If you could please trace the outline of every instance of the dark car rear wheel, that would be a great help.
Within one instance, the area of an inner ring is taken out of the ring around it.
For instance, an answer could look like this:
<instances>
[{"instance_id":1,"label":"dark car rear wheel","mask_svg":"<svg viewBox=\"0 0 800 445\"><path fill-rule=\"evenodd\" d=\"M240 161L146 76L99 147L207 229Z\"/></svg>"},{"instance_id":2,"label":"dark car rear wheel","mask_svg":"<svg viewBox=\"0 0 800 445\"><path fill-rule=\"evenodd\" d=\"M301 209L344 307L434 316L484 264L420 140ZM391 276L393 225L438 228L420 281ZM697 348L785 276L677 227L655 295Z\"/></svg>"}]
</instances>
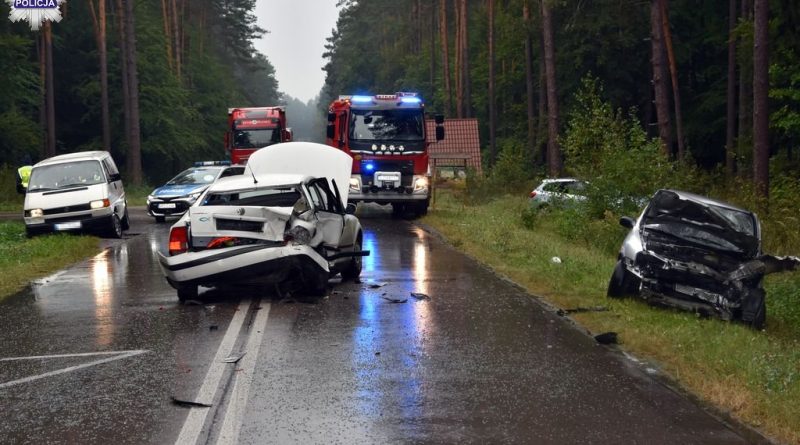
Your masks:
<instances>
[{"instance_id":1,"label":"dark car rear wheel","mask_svg":"<svg viewBox=\"0 0 800 445\"><path fill-rule=\"evenodd\" d=\"M750 289L744 297L742 301L742 308L741 317L742 321L752 328L758 330L760 330L764 328L766 320L766 314L765 291L761 287L753 289Z\"/></svg>"},{"instance_id":2,"label":"dark car rear wheel","mask_svg":"<svg viewBox=\"0 0 800 445\"><path fill-rule=\"evenodd\" d=\"M198 299L198 285L182 285L177 288L177 295L180 303L184 303L188 300Z\"/></svg>"},{"instance_id":3,"label":"dark car rear wheel","mask_svg":"<svg viewBox=\"0 0 800 445\"><path fill-rule=\"evenodd\" d=\"M608 285L607 296L614 298L620 298L629 295L635 295L638 293L640 284L639 279L628 271L620 259L616 264Z\"/></svg>"},{"instance_id":4,"label":"dark car rear wheel","mask_svg":"<svg viewBox=\"0 0 800 445\"><path fill-rule=\"evenodd\" d=\"M344 280L354 280L358 278L361 272L362 268L362 257L358 256L354 256L348 264L346 268L342 270L341 275ZM358 252L362 250L362 242L360 238L359 238L354 245L354 251Z\"/></svg>"}]
</instances>

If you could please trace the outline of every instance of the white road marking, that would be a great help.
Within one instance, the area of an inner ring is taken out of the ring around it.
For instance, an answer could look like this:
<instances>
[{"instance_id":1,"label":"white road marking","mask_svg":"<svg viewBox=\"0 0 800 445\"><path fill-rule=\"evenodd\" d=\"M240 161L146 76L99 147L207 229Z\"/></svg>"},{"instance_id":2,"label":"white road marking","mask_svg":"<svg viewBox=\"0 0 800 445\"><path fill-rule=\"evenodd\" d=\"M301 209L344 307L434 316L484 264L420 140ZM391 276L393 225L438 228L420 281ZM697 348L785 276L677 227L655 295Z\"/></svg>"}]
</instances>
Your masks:
<instances>
[{"instance_id":1,"label":"white road marking","mask_svg":"<svg viewBox=\"0 0 800 445\"><path fill-rule=\"evenodd\" d=\"M63 354L48 356L19 357L0 359L0 361L8 361L55 358L78 357L116 354L115 356L57 370L45 373L7 382L0 384L0 389L4 389L13 386L34 381L40 379L70 372L109 362L142 354L149 351L143 350L132 350L128 351L120 351L76 354Z\"/></svg>"},{"instance_id":2,"label":"white road marking","mask_svg":"<svg viewBox=\"0 0 800 445\"><path fill-rule=\"evenodd\" d=\"M201 387L194 401L211 405L227 366L222 360L230 355L245 320L251 300L247 299L240 303L230 323L211 364ZM207 408L191 408L175 444L196 444L203 430L207 415L211 410Z\"/></svg>"},{"instance_id":3,"label":"white road marking","mask_svg":"<svg viewBox=\"0 0 800 445\"><path fill-rule=\"evenodd\" d=\"M145 350L124 350L120 351L108 351L84 353L63 354L59 354L35 356L29 356L5 358L0 358L0 362L8 361L29 360L60 358L84 357L91 356L113 355L124 354L149 352Z\"/></svg>"},{"instance_id":4,"label":"white road marking","mask_svg":"<svg viewBox=\"0 0 800 445\"><path fill-rule=\"evenodd\" d=\"M262 304L251 327L248 340L246 345L245 354L237 369L242 370L235 374L235 382L225 414L220 434L217 440L217 444L237 444L248 400L250 386L254 378L256 365L259 351L264 335L270 308L270 304Z\"/></svg>"}]
</instances>

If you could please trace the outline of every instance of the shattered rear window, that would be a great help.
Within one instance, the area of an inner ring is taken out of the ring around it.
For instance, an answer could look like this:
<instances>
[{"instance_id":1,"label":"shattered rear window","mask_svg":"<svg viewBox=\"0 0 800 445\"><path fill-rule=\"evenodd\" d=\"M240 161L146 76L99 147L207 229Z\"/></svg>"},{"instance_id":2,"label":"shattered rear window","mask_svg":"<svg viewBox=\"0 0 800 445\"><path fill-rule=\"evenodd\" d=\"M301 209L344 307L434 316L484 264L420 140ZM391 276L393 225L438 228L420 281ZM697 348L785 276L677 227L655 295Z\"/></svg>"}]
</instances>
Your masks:
<instances>
[{"instance_id":1,"label":"shattered rear window","mask_svg":"<svg viewBox=\"0 0 800 445\"><path fill-rule=\"evenodd\" d=\"M207 206L254 206L277 207L293 207L302 195L295 185L290 187L282 186L250 190L236 191L221 193L209 193L202 205Z\"/></svg>"}]
</instances>

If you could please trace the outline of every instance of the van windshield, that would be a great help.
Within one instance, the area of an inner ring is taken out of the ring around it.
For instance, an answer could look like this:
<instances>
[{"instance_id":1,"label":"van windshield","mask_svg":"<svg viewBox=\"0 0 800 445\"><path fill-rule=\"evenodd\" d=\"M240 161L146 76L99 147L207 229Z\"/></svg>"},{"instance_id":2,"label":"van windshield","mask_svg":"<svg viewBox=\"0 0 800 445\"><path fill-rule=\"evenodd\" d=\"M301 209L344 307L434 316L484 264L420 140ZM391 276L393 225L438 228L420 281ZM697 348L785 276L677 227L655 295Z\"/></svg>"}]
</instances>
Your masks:
<instances>
[{"instance_id":1,"label":"van windshield","mask_svg":"<svg viewBox=\"0 0 800 445\"><path fill-rule=\"evenodd\" d=\"M85 186L103 183L106 181L100 162L93 160L84 161L72 162L59 164L47 165L36 167L32 170L29 184L28 191L39 191L54 190L77 186Z\"/></svg>"}]
</instances>

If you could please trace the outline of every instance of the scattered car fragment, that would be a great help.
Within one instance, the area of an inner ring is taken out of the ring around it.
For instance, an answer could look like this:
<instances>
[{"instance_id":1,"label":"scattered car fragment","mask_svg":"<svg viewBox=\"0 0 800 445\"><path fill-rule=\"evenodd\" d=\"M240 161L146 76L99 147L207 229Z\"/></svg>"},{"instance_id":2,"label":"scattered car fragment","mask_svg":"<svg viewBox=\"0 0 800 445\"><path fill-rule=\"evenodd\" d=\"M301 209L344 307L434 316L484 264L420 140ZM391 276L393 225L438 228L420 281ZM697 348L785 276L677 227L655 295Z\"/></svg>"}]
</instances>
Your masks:
<instances>
[{"instance_id":1,"label":"scattered car fragment","mask_svg":"<svg viewBox=\"0 0 800 445\"><path fill-rule=\"evenodd\" d=\"M625 216L619 223L630 230L622 245L608 288L608 296L637 295L651 302L720 317L725 320L739 320L756 329L764 328L766 314L765 292L762 285L763 277L770 273L796 269L800 264L800 258L764 255L761 250L761 230L759 221L755 214L723 202L677 190L658 190L637 220Z\"/></svg>"},{"instance_id":2,"label":"scattered car fragment","mask_svg":"<svg viewBox=\"0 0 800 445\"><path fill-rule=\"evenodd\" d=\"M222 179L210 186L201 202L192 207L170 230L168 255L160 253L160 263L168 281L177 291L180 302L196 298L199 285L210 287L226 284L267 284L292 283L313 295L321 295L326 291L328 279L339 272L344 279L356 279L361 273L361 257L370 253L361 249L363 234L359 220L352 214L355 206L345 208L352 157L342 152L320 144L299 142L279 144L258 151L251 156L243 175Z\"/></svg>"}]
</instances>

